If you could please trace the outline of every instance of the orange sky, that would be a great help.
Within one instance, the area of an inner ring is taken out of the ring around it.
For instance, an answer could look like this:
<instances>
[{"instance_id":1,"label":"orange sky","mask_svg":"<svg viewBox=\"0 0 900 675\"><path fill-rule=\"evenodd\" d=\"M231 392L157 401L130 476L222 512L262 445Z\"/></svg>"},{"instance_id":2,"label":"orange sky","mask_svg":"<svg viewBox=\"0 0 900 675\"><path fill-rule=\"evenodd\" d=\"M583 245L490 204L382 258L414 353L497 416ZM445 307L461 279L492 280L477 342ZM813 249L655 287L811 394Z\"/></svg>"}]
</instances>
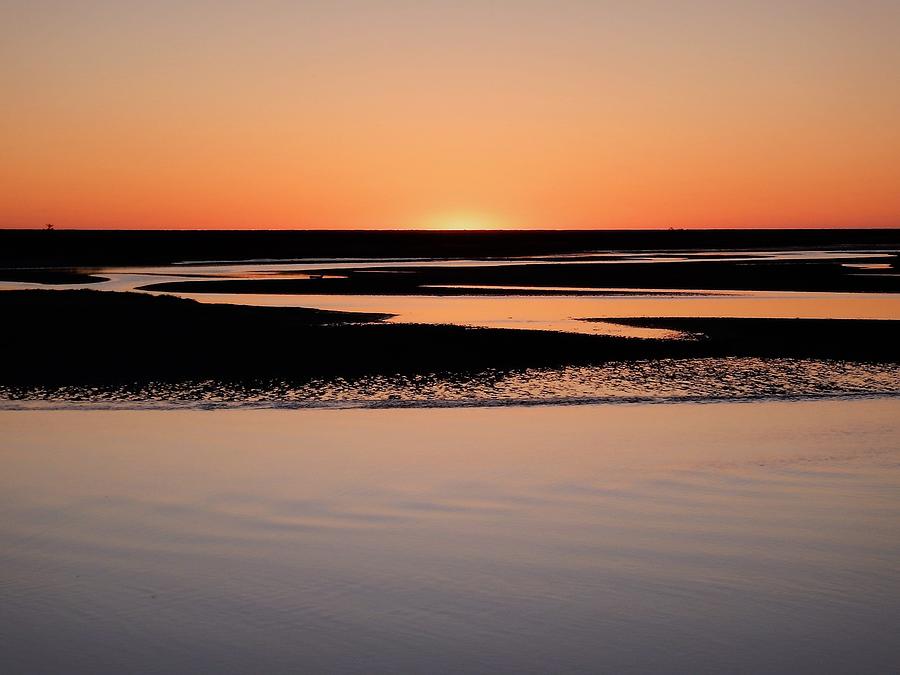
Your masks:
<instances>
[{"instance_id":1,"label":"orange sky","mask_svg":"<svg viewBox=\"0 0 900 675\"><path fill-rule=\"evenodd\" d=\"M8 0L0 4L0 227L56 227L289 228L506 227L570 228L846 226L900 226L900 1L603 2L599 0L387 0L131 2Z\"/></svg>"}]
</instances>

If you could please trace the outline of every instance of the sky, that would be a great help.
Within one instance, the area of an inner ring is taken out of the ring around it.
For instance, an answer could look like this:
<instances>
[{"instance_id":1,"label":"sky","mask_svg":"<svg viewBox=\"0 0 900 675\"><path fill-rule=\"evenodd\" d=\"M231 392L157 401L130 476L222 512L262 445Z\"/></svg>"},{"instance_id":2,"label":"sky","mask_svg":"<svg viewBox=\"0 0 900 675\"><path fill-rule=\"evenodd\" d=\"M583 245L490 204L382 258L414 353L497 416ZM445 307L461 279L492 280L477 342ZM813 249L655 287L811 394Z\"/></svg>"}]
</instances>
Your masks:
<instances>
[{"instance_id":1,"label":"sky","mask_svg":"<svg viewBox=\"0 0 900 675\"><path fill-rule=\"evenodd\" d=\"M441 0L203 1L0 0L0 227L115 228L552 228L900 227L900 0L766 1Z\"/></svg>"}]
</instances>

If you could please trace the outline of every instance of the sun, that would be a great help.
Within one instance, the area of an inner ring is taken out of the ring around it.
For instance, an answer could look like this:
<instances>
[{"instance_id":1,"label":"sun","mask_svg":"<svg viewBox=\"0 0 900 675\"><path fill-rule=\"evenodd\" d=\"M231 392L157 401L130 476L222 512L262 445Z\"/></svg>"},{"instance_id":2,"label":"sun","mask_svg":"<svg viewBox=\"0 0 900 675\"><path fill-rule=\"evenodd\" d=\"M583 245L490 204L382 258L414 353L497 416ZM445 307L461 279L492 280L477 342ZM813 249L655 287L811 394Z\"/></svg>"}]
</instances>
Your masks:
<instances>
[{"instance_id":1,"label":"sun","mask_svg":"<svg viewBox=\"0 0 900 675\"><path fill-rule=\"evenodd\" d=\"M501 220L495 217L477 213L459 213L445 213L426 218L423 222L424 229L437 230L490 230L505 229L509 226Z\"/></svg>"}]
</instances>

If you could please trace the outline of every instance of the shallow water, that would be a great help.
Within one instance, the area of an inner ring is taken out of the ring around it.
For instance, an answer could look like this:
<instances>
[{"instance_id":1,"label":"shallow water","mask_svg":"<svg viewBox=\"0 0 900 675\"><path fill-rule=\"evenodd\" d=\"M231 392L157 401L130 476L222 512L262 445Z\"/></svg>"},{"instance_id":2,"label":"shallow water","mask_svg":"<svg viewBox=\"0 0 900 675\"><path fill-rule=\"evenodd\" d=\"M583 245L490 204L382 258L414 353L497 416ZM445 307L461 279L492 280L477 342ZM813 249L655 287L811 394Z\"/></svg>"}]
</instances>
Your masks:
<instances>
[{"instance_id":1,"label":"shallow water","mask_svg":"<svg viewBox=\"0 0 900 675\"><path fill-rule=\"evenodd\" d=\"M476 327L551 330L590 334L604 334L640 337L671 337L672 331L641 329L600 322L590 323L579 320L585 318L682 317L717 318L900 319L900 294L824 293L753 291L708 292L686 290L662 295L650 292L646 295L552 296L513 295L492 297L474 296L436 297L432 296L321 295L209 294L180 294L200 301L265 306L293 306L342 311L388 313L397 315L390 321L402 323L448 324Z\"/></svg>"},{"instance_id":2,"label":"shallow water","mask_svg":"<svg viewBox=\"0 0 900 675\"><path fill-rule=\"evenodd\" d=\"M5 668L11 672L121 673L656 672L897 672L900 654L900 399L430 410L49 411L0 413L0 638Z\"/></svg>"},{"instance_id":3,"label":"shallow water","mask_svg":"<svg viewBox=\"0 0 900 675\"><path fill-rule=\"evenodd\" d=\"M583 404L606 402L636 402L699 401L877 396L900 396L900 364L803 359L706 358L611 362L600 365L512 370L492 370L466 374L429 374L320 378L303 381L267 381L232 383L213 380L186 382L160 382L129 386L46 386L14 387L0 384L0 409L81 408L226 408L269 407L281 408L436 407Z\"/></svg>"},{"instance_id":4,"label":"shallow water","mask_svg":"<svg viewBox=\"0 0 900 675\"><path fill-rule=\"evenodd\" d=\"M170 293L204 302L262 306L305 307L341 311L385 313L395 315L390 321L398 323L448 324L475 327L555 331L646 338L685 338L685 334L668 330L579 320L584 318L669 317L900 319L900 293L861 293L668 289L552 288L558 295L532 295L549 289L495 286L509 292L504 296L364 295L315 295L207 293ZM237 279L303 276L305 272L326 273L330 270L371 269L402 271L410 267L462 267L530 264L560 265L584 263L660 262L731 261L800 260L876 260L893 258L891 253L823 251L720 252L708 251L672 254L597 252L565 256L540 256L524 258L438 260L314 260L283 262L240 262L199 263L140 268L115 268L92 270L109 281L95 284L62 286L7 282L0 284L0 290L18 288L89 288L97 290L132 291L142 286L167 281L196 281L200 279ZM446 290L454 288L464 293L484 286L441 286ZM860 265L883 263L847 263Z\"/></svg>"}]
</instances>

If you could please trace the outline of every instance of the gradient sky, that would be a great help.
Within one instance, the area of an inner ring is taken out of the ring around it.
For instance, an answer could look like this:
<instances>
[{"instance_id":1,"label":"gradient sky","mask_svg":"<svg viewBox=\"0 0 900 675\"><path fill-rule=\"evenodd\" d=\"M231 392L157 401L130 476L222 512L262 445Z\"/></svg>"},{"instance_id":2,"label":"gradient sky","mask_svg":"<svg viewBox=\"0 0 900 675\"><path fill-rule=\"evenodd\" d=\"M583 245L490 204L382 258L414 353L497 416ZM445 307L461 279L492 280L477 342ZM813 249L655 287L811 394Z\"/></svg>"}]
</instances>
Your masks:
<instances>
[{"instance_id":1,"label":"gradient sky","mask_svg":"<svg viewBox=\"0 0 900 675\"><path fill-rule=\"evenodd\" d=\"M660 227L900 226L900 1L719 1L451 0L200 1L0 0L0 226L234 228L540 227L615 228Z\"/></svg>"}]
</instances>

